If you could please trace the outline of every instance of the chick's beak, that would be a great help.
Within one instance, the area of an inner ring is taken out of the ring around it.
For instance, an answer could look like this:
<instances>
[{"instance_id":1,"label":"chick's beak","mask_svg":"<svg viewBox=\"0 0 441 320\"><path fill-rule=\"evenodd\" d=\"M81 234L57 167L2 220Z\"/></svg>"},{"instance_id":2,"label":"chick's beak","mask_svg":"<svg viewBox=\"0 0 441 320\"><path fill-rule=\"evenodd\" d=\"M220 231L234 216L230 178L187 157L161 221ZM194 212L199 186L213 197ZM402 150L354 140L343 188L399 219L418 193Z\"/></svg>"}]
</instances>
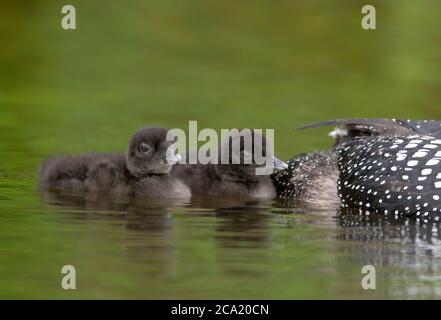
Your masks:
<instances>
[{"instance_id":1,"label":"chick's beak","mask_svg":"<svg viewBox=\"0 0 441 320\"><path fill-rule=\"evenodd\" d=\"M177 163L178 162L182 159L181 155L177 153L167 151L167 152L164 158L168 163L172 165Z\"/></svg>"}]
</instances>

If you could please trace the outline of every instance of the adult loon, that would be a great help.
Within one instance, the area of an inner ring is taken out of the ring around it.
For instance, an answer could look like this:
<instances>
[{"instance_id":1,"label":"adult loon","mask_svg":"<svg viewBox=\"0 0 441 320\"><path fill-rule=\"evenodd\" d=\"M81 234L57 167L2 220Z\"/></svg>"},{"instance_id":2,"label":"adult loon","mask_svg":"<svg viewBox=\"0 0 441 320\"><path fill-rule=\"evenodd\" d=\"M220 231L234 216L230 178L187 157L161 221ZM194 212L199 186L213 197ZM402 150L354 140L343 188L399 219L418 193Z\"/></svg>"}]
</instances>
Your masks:
<instances>
[{"instance_id":1,"label":"adult loon","mask_svg":"<svg viewBox=\"0 0 441 320\"><path fill-rule=\"evenodd\" d=\"M341 207L366 213L381 213L399 216L432 217L437 221L441 215L441 121L432 121L426 120L418 121L389 119L351 119L323 122L302 127L309 128L326 125L334 125L338 127L330 134L336 139L336 145L328 151L312 153L295 157L288 162L289 169L274 173L273 180L279 197L289 199L294 204L305 205L310 208L335 210Z\"/></svg>"}]
</instances>

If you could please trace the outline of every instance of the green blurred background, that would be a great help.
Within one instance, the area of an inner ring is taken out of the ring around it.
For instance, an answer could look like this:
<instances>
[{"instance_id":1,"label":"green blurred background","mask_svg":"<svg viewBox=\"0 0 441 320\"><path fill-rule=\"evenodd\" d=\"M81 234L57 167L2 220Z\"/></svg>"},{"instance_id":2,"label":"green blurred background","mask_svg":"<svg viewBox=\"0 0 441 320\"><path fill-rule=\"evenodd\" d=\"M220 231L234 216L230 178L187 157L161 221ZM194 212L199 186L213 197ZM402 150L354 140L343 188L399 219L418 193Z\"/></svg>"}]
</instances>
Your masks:
<instances>
[{"instance_id":1,"label":"green blurred background","mask_svg":"<svg viewBox=\"0 0 441 320\"><path fill-rule=\"evenodd\" d=\"M160 124L165 126L186 128L189 120L198 120L200 127L221 128L241 127L276 128L276 149L285 158L298 152L326 146L330 143L320 132L298 133L291 129L310 122L341 117L382 117L439 118L441 94L441 3L437 1L372 1L377 10L377 30L367 31L360 27L362 1L323 0L315 1L129 1L73 1L77 11L77 30L63 30L60 25L62 1L2 1L0 6L0 69L1 129L6 138L0 142L8 147L11 133L30 154L44 155L56 152L113 151L123 150L132 132L144 124Z\"/></svg>"},{"instance_id":2,"label":"green blurred background","mask_svg":"<svg viewBox=\"0 0 441 320\"><path fill-rule=\"evenodd\" d=\"M441 115L441 2L436 0L368 1L377 8L377 29L368 31L361 29L361 8L367 2L351 0L267 1L223 0L69 1L77 11L77 30L63 30L60 25L63 2L42 0L4 1L0 1L0 216L0 297L65 297L58 287L59 267L74 256L80 261L92 259L88 291L80 291L76 297L223 297L276 297L280 298L311 297L352 297L358 295L333 278L335 269L354 270L353 276L357 279L359 266L345 265L308 274L306 270L337 258L321 243L329 240L319 237L318 243L304 240L321 233L321 229L299 228L303 246L291 248L297 242L283 243L301 256L296 258L283 256L287 248L261 248L264 259L251 259L253 275L268 271L273 260L275 273L256 282L254 276L249 279L250 291L241 292L244 277L222 273L222 264L214 258L216 245L202 239L216 239L206 228L194 230L181 221L185 216L174 212L175 228L187 235L192 231L203 240L188 243L196 252L179 262L165 280L152 285L157 294L143 291L153 279L148 276L131 279L142 265L115 258L126 252L127 239L113 248L114 222L73 222L42 202L35 186L35 173L43 158L53 154L98 151L123 152L132 133L147 123L186 129L189 120L197 120L200 128L229 128L236 127L275 128L275 152L284 160L297 153L328 147L332 141L326 137L326 128L297 133L294 128L310 122L345 117L384 117L438 119ZM200 281L213 284L208 291L186 292L198 281L190 276L196 273L188 262L200 261L201 257L209 259L206 263L214 271ZM279 218L265 215L273 239L266 244L270 247L280 238L287 239L299 235L279 225ZM102 283L113 283L107 288L91 281L102 268L114 264ZM296 269L288 274L298 282L289 288L284 285L288 265ZM169 243L178 253L182 235L178 233ZM234 261L245 253L226 250ZM380 297L391 297L389 291L380 291ZM217 221L210 216L207 228ZM249 270L239 264L235 270ZM185 279L184 283L176 284L175 279ZM90 248L101 248L101 255ZM332 236L337 231L330 226ZM431 297L435 293L422 291Z\"/></svg>"}]
</instances>

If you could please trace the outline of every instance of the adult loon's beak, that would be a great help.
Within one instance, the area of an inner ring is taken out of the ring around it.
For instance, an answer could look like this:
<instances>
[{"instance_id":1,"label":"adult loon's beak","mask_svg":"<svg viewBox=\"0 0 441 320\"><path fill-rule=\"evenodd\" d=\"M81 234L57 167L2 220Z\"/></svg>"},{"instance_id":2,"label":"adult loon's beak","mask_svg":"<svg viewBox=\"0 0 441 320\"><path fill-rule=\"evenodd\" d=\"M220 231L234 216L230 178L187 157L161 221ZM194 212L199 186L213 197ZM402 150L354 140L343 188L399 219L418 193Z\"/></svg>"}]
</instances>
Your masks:
<instances>
[{"instance_id":1,"label":"adult loon's beak","mask_svg":"<svg viewBox=\"0 0 441 320\"><path fill-rule=\"evenodd\" d=\"M288 164L283 161L280 160L273 156L273 165L275 170L281 170L286 169L288 168Z\"/></svg>"},{"instance_id":2,"label":"adult loon's beak","mask_svg":"<svg viewBox=\"0 0 441 320\"><path fill-rule=\"evenodd\" d=\"M164 158L168 163L173 165L174 164L178 162L182 159L181 155L177 153L175 154L173 150L168 150Z\"/></svg>"}]
</instances>

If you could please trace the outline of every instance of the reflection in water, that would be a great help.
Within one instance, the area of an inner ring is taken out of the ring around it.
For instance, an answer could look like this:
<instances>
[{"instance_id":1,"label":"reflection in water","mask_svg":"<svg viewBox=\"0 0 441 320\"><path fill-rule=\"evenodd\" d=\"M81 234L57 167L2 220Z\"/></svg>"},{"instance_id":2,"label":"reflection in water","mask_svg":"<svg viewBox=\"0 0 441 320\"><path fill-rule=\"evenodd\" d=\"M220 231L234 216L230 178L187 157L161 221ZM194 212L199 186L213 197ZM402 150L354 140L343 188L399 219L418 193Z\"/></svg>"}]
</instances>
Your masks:
<instances>
[{"instance_id":1,"label":"reflection in water","mask_svg":"<svg viewBox=\"0 0 441 320\"><path fill-rule=\"evenodd\" d=\"M79 194L73 194L69 192L49 190L41 190L42 198L49 204L74 209L73 213L77 214L76 219L86 218L81 213L86 213L88 218L100 219L109 219L113 217L124 220L126 228L134 231L161 234L170 236L173 225L171 213L171 209L184 208L189 212L193 211L200 215L213 215L217 218L214 226L215 238L221 247L230 248L243 246L248 247L266 247L269 220L268 209L271 208L270 203L261 203L257 201L249 201L233 199L210 199L198 198L189 203L181 199L150 199L123 197L117 198L95 193Z\"/></svg>"},{"instance_id":2,"label":"reflection in water","mask_svg":"<svg viewBox=\"0 0 441 320\"><path fill-rule=\"evenodd\" d=\"M215 238L221 247L227 248L242 247L257 247L261 248L267 246L269 227L269 223L270 218L267 213L267 207L260 207L255 204L253 205L238 207L226 207L216 208L215 213L217 218L215 227L216 233Z\"/></svg>"},{"instance_id":3,"label":"reflection in water","mask_svg":"<svg viewBox=\"0 0 441 320\"><path fill-rule=\"evenodd\" d=\"M149 199L125 197L116 197L98 193L76 194L63 191L41 190L42 198L48 203L68 210L62 210L71 214L74 219L82 219L101 220L121 222L125 229L128 230L120 244L125 246L127 258L134 262L149 265L148 270L156 276L170 274L170 268L173 264L173 243L171 238L173 226L170 208L174 208L187 204L181 199Z\"/></svg>"},{"instance_id":4,"label":"reflection in water","mask_svg":"<svg viewBox=\"0 0 441 320\"><path fill-rule=\"evenodd\" d=\"M409 218L380 215L361 215L352 213L342 212L337 219L337 240L344 242L344 245L339 246L340 253L344 254L344 260L338 263L345 264L351 263L362 266L369 264L374 265L379 271L377 276L381 282L385 283L390 294L397 297L429 297L441 296L441 289L440 285L441 275L441 226L439 222Z\"/></svg>"},{"instance_id":5,"label":"reflection in water","mask_svg":"<svg viewBox=\"0 0 441 320\"><path fill-rule=\"evenodd\" d=\"M439 231L441 224L436 221L425 221L413 218L397 217L386 215L375 214L366 216L353 213L347 213L341 212L337 219L337 223L340 228L337 238L340 240L377 241L381 241L405 243L415 243L438 244L441 239L441 235Z\"/></svg>"},{"instance_id":6,"label":"reflection in water","mask_svg":"<svg viewBox=\"0 0 441 320\"><path fill-rule=\"evenodd\" d=\"M115 233L120 226L123 235L115 245L123 246L123 256L134 269L126 272L134 278L162 285L179 279L183 290L188 296L195 289L191 285L198 277L210 281L216 278L217 271L227 278L255 282L257 278L268 279L281 272L295 282L304 277L303 272L317 273L323 284L333 278L335 297L345 296L347 290L363 297L359 284L361 266L369 264L374 265L377 271L377 293L379 297L427 297L440 295L439 283L441 278L441 242L440 223L376 215L367 216L346 212L325 212L309 213L300 208L291 208L278 202L257 202L196 198L189 203L181 201L123 198L112 198L97 194L78 195L42 190L44 202L56 207L71 220L110 224ZM157 293L151 297L174 297L169 293ZM316 242L325 240L325 244L315 247ZM205 268L205 264L215 266L214 270ZM308 263L317 259L309 268Z\"/></svg>"}]
</instances>

